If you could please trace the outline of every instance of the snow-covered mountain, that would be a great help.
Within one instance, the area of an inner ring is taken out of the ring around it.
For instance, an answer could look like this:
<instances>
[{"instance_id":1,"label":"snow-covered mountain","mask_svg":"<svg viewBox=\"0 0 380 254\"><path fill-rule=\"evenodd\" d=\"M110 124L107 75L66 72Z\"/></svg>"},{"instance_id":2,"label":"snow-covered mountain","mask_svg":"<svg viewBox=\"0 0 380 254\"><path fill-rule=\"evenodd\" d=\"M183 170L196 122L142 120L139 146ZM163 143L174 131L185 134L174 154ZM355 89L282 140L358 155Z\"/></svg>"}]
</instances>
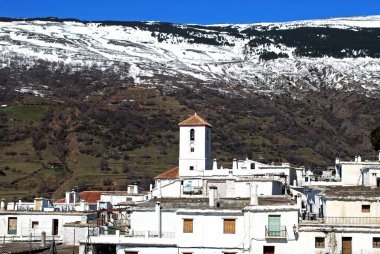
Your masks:
<instances>
[{"instance_id":1,"label":"snow-covered mountain","mask_svg":"<svg viewBox=\"0 0 380 254\"><path fill-rule=\"evenodd\" d=\"M215 89L232 92L250 91L268 93L274 93L319 90L327 88L340 89L347 91L353 90L370 95L378 94L380 90L380 16L371 16L320 20L302 21L282 23L267 23L232 25L228 24L214 25L187 25L153 22L85 22L74 20L40 19L29 19L23 20L1 19L0 26L0 68L12 67L12 64L30 66L41 60L68 65L76 69L83 67L109 68L138 84L150 84L171 87L200 84Z\"/></svg>"}]
</instances>

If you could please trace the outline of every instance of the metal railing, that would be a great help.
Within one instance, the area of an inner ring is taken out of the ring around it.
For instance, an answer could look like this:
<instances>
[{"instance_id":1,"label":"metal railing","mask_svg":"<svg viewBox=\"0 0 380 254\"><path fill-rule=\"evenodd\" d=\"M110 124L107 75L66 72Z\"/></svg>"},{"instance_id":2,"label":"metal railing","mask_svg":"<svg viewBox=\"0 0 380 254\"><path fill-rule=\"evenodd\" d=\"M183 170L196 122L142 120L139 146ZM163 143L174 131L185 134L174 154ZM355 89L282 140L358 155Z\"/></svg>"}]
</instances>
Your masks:
<instances>
[{"instance_id":1,"label":"metal railing","mask_svg":"<svg viewBox=\"0 0 380 254\"><path fill-rule=\"evenodd\" d=\"M128 236L131 237L152 238L158 238L158 232L156 231L136 231L132 230L134 231L130 231ZM159 238L175 238L175 232L161 232L161 237Z\"/></svg>"},{"instance_id":2,"label":"metal railing","mask_svg":"<svg viewBox=\"0 0 380 254\"><path fill-rule=\"evenodd\" d=\"M376 224L380 225L380 217L325 217L324 220L325 224L347 224L368 225L372 225Z\"/></svg>"},{"instance_id":3,"label":"metal railing","mask_svg":"<svg viewBox=\"0 0 380 254\"><path fill-rule=\"evenodd\" d=\"M277 226L265 226L265 237L268 238L286 238L287 236L287 231L286 226L279 226L275 225Z\"/></svg>"}]
</instances>

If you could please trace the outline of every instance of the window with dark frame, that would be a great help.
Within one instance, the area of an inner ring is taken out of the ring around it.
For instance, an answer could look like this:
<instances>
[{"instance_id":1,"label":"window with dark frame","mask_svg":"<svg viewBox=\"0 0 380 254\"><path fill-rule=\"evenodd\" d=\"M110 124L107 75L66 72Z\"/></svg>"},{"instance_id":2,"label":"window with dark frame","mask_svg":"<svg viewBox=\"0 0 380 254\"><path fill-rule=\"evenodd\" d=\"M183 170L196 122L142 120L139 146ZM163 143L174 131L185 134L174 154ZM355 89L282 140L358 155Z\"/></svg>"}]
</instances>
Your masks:
<instances>
[{"instance_id":1,"label":"window with dark frame","mask_svg":"<svg viewBox=\"0 0 380 254\"><path fill-rule=\"evenodd\" d=\"M223 230L224 234L235 234L235 225L236 219L223 219L223 225L224 223Z\"/></svg>"},{"instance_id":2,"label":"window with dark frame","mask_svg":"<svg viewBox=\"0 0 380 254\"><path fill-rule=\"evenodd\" d=\"M193 219L183 219L183 233L193 233Z\"/></svg>"},{"instance_id":3,"label":"window with dark frame","mask_svg":"<svg viewBox=\"0 0 380 254\"><path fill-rule=\"evenodd\" d=\"M362 213L370 213L370 205L362 205Z\"/></svg>"},{"instance_id":4,"label":"window with dark frame","mask_svg":"<svg viewBox=\"0 0 380 254\"><path fill-rule=\"evenodd\" d=\"M190 166L189 170L192 170L190 171L194 170L194 166Z\"/></svg>"},{"instance_id":5,"label":"window with dark frame","mask_svg":"<svg viewBox=\"0 0 380 254\"><path fill-rule=\"evenodd\" d=\"M194 129L191 129L190 132L190 141L194 141L195 137L195 133Z\"/></svg>"},{"instance_id":6,"label":"window with dark frame","mask_svg":"<svg viewBox=\"0 0 380 254\"><path fill-rule=\"evenodd\" d=\"M373 237L373 248L380 248L380 237Z\"/></svg>"},{"instance_id":7,"label":"window with dark frame","mask_svg":"<svg viewBox=\"0 0 380 254\"><path fill-rule=\"evenodd\" d=\"M315 248L325 248L325 238L323 237L315 237Z\"/></svg>"},{"instance_id":8,"label":"window with dark frame","mask_svg":"<svg viewBox=\"0 0 380 254\"><path fill-rule=\"evenodd\" d=\"M32 221L32 229L37 229L39 224L39 222L37 221Z\"/></svg>"}]
</instances>

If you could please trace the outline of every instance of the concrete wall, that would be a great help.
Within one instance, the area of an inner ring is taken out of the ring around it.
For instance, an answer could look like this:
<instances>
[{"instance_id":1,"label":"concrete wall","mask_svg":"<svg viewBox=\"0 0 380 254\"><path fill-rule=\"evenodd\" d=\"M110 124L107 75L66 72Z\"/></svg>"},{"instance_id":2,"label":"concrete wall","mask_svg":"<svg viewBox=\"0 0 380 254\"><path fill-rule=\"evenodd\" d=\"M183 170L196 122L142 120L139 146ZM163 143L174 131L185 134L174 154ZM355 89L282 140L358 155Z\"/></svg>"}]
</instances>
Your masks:
<instances>
[{"instance_id":1,"label":"concrete wall","mask_svg":"<svg viewBox=\"0 0 380 254\"><path fill-rule=\"evenodd\" d=\"M68 214L64 215L60 214L36 214L28 213L20 214L14 213L16 214L2 214L0 220L0 235L12 236L23 237L29 237L31 232L33 236L40 237L42 231L46 232L46 236L52 236L53 228L53 219L58 219L58 233L57 237L63 237L63 225L67 223L79 221L86 221L86 215L72 215ZM15 235L11 234L8 234L8 217L17 217L17 232ZM38 222L38 226L33 229L32 224L33 220L34 221Z\"/></svg>"},{"instance_id":2,"label":"concrete wall","mask_svg":"<svg viewBox=\"0 0 380 254\"><path fill-rule=\"evenodd\" d=\"M340 200L326 200L326 212L325 216L328 217L380 217L380 203L375 201L372 202L368 201L360 201ZM362 213L362 205L370 205L370 213Z\"/></svg>"},{"instance_id":3,"label":"concrete wall","mask_svg":"<svg viewBox=\"0 0 380 254\"><path fill-rule=\"evenodd\" d=\"M380 254L380 248L373 248L373 237L380 237L380 233L361 232L363 233L345 232L333 232L329 231L321 232L316 231L314 232L300 232L299 245L302 250L303 254L338 254L342 253L342 237L352 237L352 254ZM325 237L325 248L315 248L315 237ZM300 251L294 253L302 253Z\"/></svg>"},{"instance_id":4,"label":"concrete wall","mask_svg":"<svg viewBox=\"0 0 380 254\"><path fill-rule=\"evenodd\" d=\"M90 236L93 235L97 235L99 229L95 228L90 228L83 226L73 226L67 225L63 227L63 244L68 245L72 245L79 246L79 242L82 241L86 241L89 231Z\"/></svg>"}]
</instances>

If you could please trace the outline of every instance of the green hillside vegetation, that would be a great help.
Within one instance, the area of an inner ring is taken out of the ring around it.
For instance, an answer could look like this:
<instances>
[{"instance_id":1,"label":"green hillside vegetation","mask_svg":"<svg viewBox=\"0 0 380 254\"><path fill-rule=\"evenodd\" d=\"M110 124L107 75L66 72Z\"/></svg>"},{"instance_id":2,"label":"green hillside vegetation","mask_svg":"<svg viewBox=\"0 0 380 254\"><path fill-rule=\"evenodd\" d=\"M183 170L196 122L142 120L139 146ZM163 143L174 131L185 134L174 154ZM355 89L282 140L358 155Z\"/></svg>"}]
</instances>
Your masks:
<instances>
[{"instance_id":1,"label":"green hillside vegetation","mask_svg":"<svg viewBox=\"0 0 380 254\"><path fill-rule=\"evenodd\" d=\"M128 184L137 183L147 190L154 176L178 164L178 123L196 112L213 125L213 156L225 167L231 166L233 158L242 159L248 157L265 163L278 162L289 162L297 166L304 165L311 169L323 167L332 164L336 155L345 160L359 154L363 156L374 156L368 133L380 122L380 100L362 95L325 90L306 94L300 99L295 99L289 94L268 96L241 91L239 96L215 91L198 86L186 87L174 90L148 84L135 87L130 79L125 79L94 69L88 69L78 73L57 69L51 73L42 65L30 68L24 72L13 73L14 69L0 70L3 78L0 82L4 92L0 94L0 102L10 107L0 109L0 196L12 200L42 196L54 198L61 198L64 192L74 188L78 190L125 190ZM41 98L32 94L16 92L14 88L25 81L49 87ZM40 72L44 73L44 79L40 80Z\"/></svg>"}]
</instances>

